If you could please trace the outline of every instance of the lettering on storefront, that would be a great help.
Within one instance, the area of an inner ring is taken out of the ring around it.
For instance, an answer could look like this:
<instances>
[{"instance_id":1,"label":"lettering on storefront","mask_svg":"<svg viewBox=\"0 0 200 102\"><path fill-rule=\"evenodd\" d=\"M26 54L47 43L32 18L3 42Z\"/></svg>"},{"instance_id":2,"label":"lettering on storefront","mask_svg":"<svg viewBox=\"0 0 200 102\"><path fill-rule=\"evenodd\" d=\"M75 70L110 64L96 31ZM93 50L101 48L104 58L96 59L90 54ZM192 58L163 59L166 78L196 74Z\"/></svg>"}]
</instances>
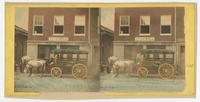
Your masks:
<instances>
[{"instance_id":1,"label":"lettering on storefront","mask_svg":"<svg viewBox=\"0 0 200 102\"><path fill-rule=\"evenodd\" d=\"M155 37L135 37L135 41L139 41L143 42L150 41L155 41Z\"/></svg>"},{"instance_id":2,"label":"lettering on storefront","mask_svg":"<svg viewBox=\"0 0 200 102\"><path fill-rule=\"evenodd\" d=\"M49 37L48 40L51 41L56 41L57 43L57 41L61 42L65 42L70 40L69 39L68 37Z\"/></svg>"}]
</instances>

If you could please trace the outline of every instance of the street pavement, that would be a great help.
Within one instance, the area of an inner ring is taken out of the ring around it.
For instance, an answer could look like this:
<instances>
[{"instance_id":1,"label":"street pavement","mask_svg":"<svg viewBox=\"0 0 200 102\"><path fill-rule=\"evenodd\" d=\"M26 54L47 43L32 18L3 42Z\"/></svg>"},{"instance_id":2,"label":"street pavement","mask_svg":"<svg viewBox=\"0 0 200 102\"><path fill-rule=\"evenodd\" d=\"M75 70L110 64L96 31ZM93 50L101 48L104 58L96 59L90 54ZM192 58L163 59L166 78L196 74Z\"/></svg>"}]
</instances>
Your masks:
<instances>
[{"instance_id":1,"label":"street pavement","mask_svg":"<svg viewBox=\"0 0 200 102\"><path fill-rule=\"evenodd\" d=\"M132 76L120 75L119 77L113 78L111 74L101 74L100 79L101 80L86 78L88 79L81 80L77 80L73 78L71 74L65 75L61 78L53 78L49 75L48 74L43 77L40 77L40 74L33 74L30 78L23 74L19 73L15 75L15 91L18 92L73 92L99 92L97 91L106 92L178 92L183 91L185 86L184 77L176 77L172 79L166 80L160 78L155 76L150 77L146 78L139 78L136 76Z\"/></svg>"},{"instance_id":2,"label":"street pavement","mask_svg":"<svg viewBox=\"0 0 200 102\"><path fill-rule=\"evenodd\" d=\"M159 78L159 76L157 75L150 75L150 77L144 78L139 78L136 76L129 77L126 75L121 75L118 77L112 77L112 75L110 74L102 74L100 78L100 91L105 92L177 92L184 91L185 85L184 77L180 76L176 76L175 78L171 79L164 80L164 79Z\"/></svg>"},{"instance_id":3,"label":"street pavement","mask_svg":"<svg viewBox=\"0 0 200 102\"><path fill-rule=\"evenodd\" d=\"M81 80L77 80L72 77L72 75L65 75L61 78L53 78L49 75L44 75L44 77L40 77L40 74L34 74L30 77L27 77L27 75L21 74L16 74L15 77L15 81L14 79L15 85L15 92L94 92L99 91L99 81L90 79L89 78L87 79Z\"/></svg>"}]
</instances>

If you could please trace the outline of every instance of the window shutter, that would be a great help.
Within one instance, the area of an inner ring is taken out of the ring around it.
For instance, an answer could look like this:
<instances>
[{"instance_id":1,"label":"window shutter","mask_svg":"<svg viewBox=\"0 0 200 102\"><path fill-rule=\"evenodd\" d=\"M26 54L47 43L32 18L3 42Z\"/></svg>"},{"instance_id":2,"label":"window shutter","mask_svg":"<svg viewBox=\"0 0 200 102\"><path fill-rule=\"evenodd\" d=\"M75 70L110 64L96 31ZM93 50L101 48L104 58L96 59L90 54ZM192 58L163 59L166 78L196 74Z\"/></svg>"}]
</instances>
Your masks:
<instances>
[{"instance_id":1,"label":"window shutter","mask_svg":"<svg viewBox=\"0 0 200 102\"><path fill-rule=\"evenodd\" d=\"M85 16L75 16L75 25L80 25L84 26L85 24Z\"/></svg>"},{"instance_id":2,"label":"window shutter","mask_svg":"<svg viewBox=\"0 0 200 102\"><path fill-rule=\"evenodd\" d=\"M161 16L161 25L171 25L171 16L169 15L167 16Z\"/></svg>"}]
</instances>

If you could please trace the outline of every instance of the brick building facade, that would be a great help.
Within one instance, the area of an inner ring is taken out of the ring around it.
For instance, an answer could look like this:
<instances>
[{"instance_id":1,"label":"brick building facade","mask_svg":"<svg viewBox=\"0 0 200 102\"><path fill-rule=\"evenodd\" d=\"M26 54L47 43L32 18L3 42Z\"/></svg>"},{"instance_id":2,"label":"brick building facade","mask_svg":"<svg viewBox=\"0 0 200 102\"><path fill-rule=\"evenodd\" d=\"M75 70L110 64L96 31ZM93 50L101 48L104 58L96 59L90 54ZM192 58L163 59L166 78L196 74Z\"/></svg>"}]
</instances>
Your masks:
<instances>
[{"instance_id":1,"label":"brick building facade","mask_svg":"<svg viewBox=\"0 0 200 102\"><path fill-rule=\"evenodd\" d=\"M114 36L114 40L113 42L114 46L114 50L113 52L115 56L126 59L132 59L136 58L138 50L143 49L166 49L173 50L175 53L175 57L174 62L176 65L180 73L184 73L185 69L184 62L184 29L184 8L180 7L143 7L145 8L139 7L134 7L132 8L115 8L115 19Z\"/></svg>"},{"instance_id":2,"label":"brick building facade","mask_svg":"<svg viewBox=\"0 0 200 102\"><path fill-rule=\"evenodd\" d=\"M91 67L92 68L93 68L89 73L97 74L96 70L99 66L99 28L99 9L97 8L29 8L29 15L28 34L27 55L33 58L34 59L49 59L50 55L50 51L54 49L77 49L89 51L88 58L89 71Z\"/></svg>"}]
</instances>

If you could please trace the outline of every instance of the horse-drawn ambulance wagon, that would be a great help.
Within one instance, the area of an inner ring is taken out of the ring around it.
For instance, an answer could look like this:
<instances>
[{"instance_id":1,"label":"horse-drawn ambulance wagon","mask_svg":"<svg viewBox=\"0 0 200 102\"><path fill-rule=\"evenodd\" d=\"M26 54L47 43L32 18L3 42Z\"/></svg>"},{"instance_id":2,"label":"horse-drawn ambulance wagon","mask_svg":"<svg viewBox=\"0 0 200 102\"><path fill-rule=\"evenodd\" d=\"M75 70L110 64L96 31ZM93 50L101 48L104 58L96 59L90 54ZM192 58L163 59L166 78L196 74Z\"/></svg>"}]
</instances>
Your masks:
<instances>
[{"instance_id":1,"label":"horse-drawn ambulance wagon","mask_svg":"<svg viewBox=\"0 0 200 102\"><path fill-rule=\"evenodd\" d=\"M174 77L175 73L174 56L174 52L172 50L158 49L143 49L138 52L138 56L136 60L136 64L137 63L135 66L139 68L137 71L137 73L139 77L143 77L147 76L148 73L153 74L159 74L160 77L164 79L170 79Z\"/></svg>"},{"instance_id":2,"label":"horse-drawn ambulance wagon","mask_svg":"<svg viewBox=\"0 0 200 102\"><path fill-rule=\"evenodd\" d=\"M53 49L50 54L50 58L47 64L45 71L50 72L52 77L60 77L64 74L72 74L75 79L83 79L87 77L88 70L87 66L88 58L88 52L86 51L81 50L67 49Z\"/></svg>"},{"instance_id":3,"label":"horse-drawn ambulance wagon","mask_svg":"<svg viewBox=\"0 0 200 102\"><path fill-rule=\"evenodd\" d=\"M133 59L126 59L128 60L122 59L117 58L119 57L113 56L109 57L108 59L109 65L107 65L107 68L112 69L115 75L116 78L120 72L120 70L126 71L129 75L134 69L138 76L139 77L147 77L149 73L150 74L153 75L157 74L163 79L170 79L174 77L175 73L174 57L174 53L172 50L160 49L141 49L143 50L139 50L137 54L137 57Z\"/></svg>"}]
</instances>

